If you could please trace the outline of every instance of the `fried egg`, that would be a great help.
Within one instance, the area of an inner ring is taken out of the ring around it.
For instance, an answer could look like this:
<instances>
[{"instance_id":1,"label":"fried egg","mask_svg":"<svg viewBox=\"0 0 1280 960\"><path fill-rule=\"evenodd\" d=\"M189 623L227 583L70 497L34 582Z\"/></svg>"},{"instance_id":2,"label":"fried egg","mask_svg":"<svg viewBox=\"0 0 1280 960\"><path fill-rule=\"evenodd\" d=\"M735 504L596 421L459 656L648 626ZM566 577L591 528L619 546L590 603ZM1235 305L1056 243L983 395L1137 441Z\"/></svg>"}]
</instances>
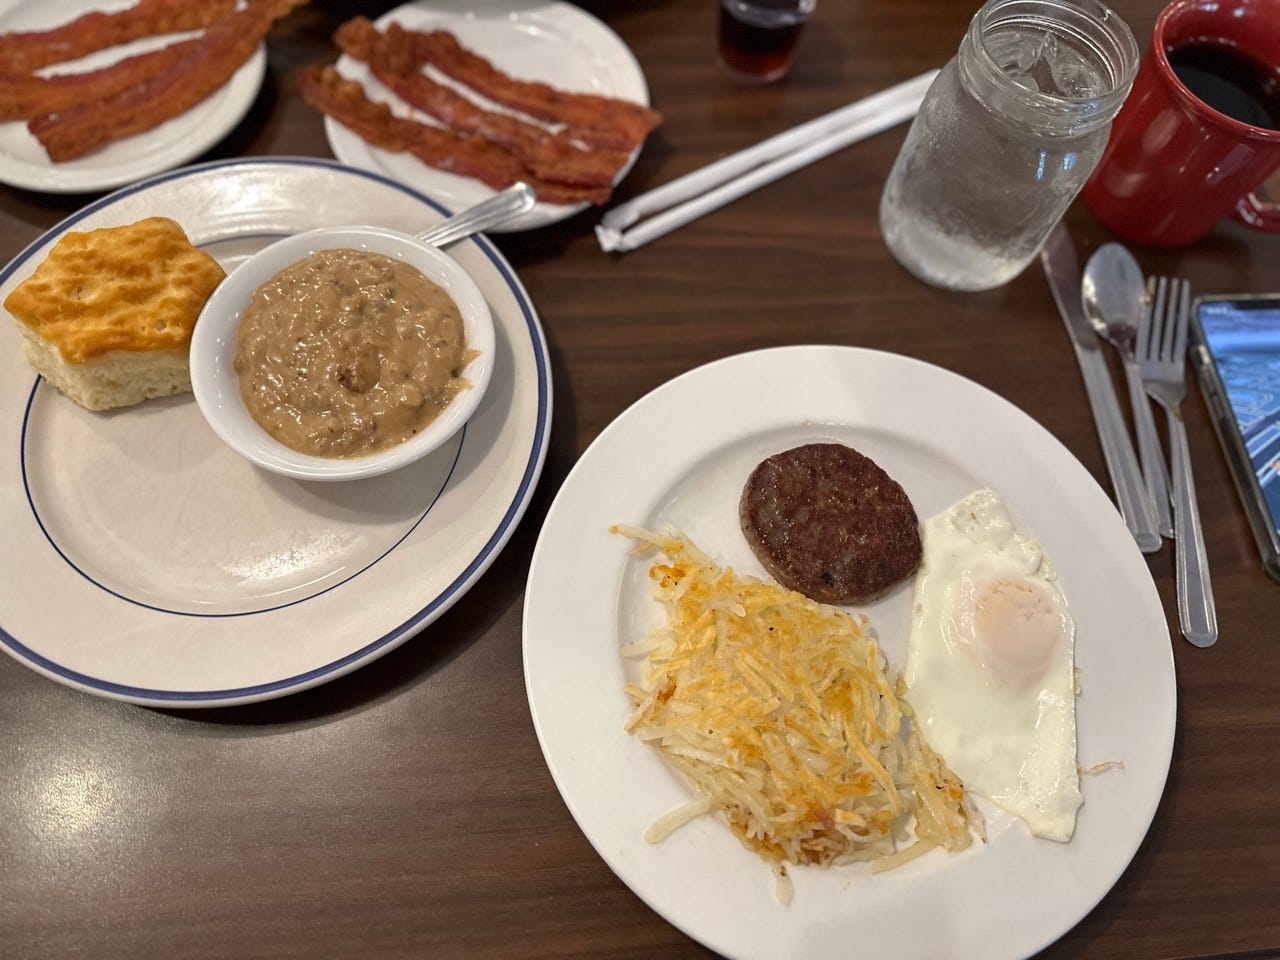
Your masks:
<instances>
[{"instance_id":1,"label":"fried egg","mask_svg":"<svg viewBox=\"0 0 1280 960\"><path fill-rule=\"evenodd\" d=\"M977 491L926 522L923 535L923 562L917 574L906 670L907 697L926 742L965 783L965 787L1025 822L1033 835L1064 842L1071 839L1081 799L1076 757L1074 662L1074 624L1054 572L1039 543L1016 529L1004 505L992 490Z\"/></svg>"}]
</instances>

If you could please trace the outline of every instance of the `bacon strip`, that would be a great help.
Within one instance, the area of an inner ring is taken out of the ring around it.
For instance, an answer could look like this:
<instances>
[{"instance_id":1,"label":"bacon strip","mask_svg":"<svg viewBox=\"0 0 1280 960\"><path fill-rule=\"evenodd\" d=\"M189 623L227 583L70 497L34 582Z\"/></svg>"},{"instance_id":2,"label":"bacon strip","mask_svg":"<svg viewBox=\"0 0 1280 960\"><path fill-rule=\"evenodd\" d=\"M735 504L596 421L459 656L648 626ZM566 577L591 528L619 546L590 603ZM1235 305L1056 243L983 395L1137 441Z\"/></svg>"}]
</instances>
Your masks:
<instances>
[{"instance_id":1,"label":"bacon strip","mask_svg":"<svg viewBox=\"0 0 1280 960\"><path fill-rule=\"evenodd\" d=\"M112 141L144 132L188 110L222 86L251 55L274 23L307 0L250 0L247 6L214 24L179 61L157 77L100 102L89 102L58 114L34 119L27 126L55 163L73 159Z\"/></svg>"},{"instance_id":2,"label":"bacon strip","mask_svg":"<svg viewBox=\"0 0 1280 960\"><path fill-rule=\"evenodd\" d=\"M497 69L486 59L466 49L447 31L420 32L405 30L415 57L493 101L546 122L566 124L563 135L599 149L632 151L662 122L661 114L637 103L596 95L564 92L542 83L515 80Z\"/></svg>"},{"instance_id":3,"label":"bacon strip","mask_svg":"<svg viewBox=\"0 0 1280 960\"><path fill-rule=\"evenodd\" d=\"M606 188L584 187L546 181L531 174L514 154L492 143L475 137L463 137L410 119L396 117L387 105L370 100L359 83L342 77L334 67L311 66L298 72L300 93L308 103L344 125L375 147L393 152L408 152L429 166L462 176L476 178L498 191L522 179L535 189L539 200L550 203L605 202L611 192Z\"/></svg>"},{"instance_id":4,"label":"bacon strip","mask_svg":"<svg viewBox=\"0 0 1280 960\"><path fill-rule=\"evenodd\" d=\"M110 66L89 72L66 74L44 78L32 75L18 76L0 76L0 121L27 119L66 111L89 101L110 98L161 75L180 61L199 41L195 39L169 45L159 50L124 59Z\"/></svg>"},{"instance_id":5,"label":"bacon strip","mask_svg":"<svg viewBox=\"0 0 1280 960\"><path fill-rule=\"evenodd\" d=\"M26 74L50 64L76 59L96 51L149 36L206 28L231 13L236 0L141 0L135 6L112 12L90 12L60 26L44 31L16 32L0 35L0 64L6 74Z\"/></svg>"},{"instance_id":6,"label":"bacon strip","mask_svg":"<svg viewBox=\"0 0 1280 960\"><path fill-rule=\"evenodd\" d=\"M411 43L405 31L393 22L383 34L367 18L357 17L341 25L334 38L345 53L368 64L374 75L406 103L436 119L458 133L491 141L516 155L524 165L538 177L557 182L609 188L630 154L625 151L585 151L575 146L572 141L509 115L480 109L467 98L421 73L421 64L413 58Z\"/></svg>"}]
</instances>

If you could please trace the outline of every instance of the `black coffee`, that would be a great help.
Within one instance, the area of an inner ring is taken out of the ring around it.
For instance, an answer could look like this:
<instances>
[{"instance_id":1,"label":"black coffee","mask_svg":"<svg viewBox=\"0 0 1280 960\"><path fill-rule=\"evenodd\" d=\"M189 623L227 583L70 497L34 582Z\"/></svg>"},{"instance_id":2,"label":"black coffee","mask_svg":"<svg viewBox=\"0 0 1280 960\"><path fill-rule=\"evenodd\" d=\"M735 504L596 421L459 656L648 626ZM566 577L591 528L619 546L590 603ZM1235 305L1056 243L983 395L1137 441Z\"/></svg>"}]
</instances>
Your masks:
<instances>
[{"instance_id":1,"label":"black coffee","mask_svg":"<svg viewBox=\"0 0 1280 960\"><path fill-rule=\"evenodd\" d=\"M1222 40L1194 40L1173 48L1166 54L1177 78L1201 101L1216 111L1240 122L1272 130L1280 130L1280 69L1270 66Z\"/></svg>"}]
</instances>

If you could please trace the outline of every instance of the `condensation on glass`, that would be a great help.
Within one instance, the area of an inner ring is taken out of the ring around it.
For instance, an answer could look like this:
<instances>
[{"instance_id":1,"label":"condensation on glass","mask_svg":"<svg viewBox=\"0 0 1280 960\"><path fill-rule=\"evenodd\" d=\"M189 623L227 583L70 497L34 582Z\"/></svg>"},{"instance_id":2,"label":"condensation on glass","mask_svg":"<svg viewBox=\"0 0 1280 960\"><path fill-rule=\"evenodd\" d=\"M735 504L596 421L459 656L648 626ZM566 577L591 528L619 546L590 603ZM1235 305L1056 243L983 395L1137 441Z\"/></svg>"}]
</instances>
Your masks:
<instances>
[{"instance_id":1,"label":"condensation on glass","mask_svg":"<svg viewBox=\"0 0 1280 960\"><path fill-rule=\"evenodd\" d=\"M993 289L1017 276L1035 256L1039 246L1077 194L1101 156L1114 117L1129 90L1138 64L1138 49L1130 29L1114 12L1095 0L989 0L973 18L956 56L945 66L929 90L891 172L882 197L880 215L883 238L898 261L920 279L940 287L965 290Z\"/></svg>"}]
</instances>

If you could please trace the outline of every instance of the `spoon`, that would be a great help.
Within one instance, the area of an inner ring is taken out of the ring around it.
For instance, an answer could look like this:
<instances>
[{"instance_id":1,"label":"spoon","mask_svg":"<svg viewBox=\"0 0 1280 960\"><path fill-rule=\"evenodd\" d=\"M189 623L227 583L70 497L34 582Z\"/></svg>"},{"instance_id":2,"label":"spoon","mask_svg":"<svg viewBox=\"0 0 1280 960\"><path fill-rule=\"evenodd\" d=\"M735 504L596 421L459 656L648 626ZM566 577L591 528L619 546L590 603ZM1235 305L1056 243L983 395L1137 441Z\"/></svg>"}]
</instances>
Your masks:
<instances>
[{"instance_id":1,"label":"spoon","mask_svg":"<svg viewBox=\"0 0 1280 960\"><path fill-rule=\"evenodd\" d=\"M1153 504L1159 531L1166 539L1174 536L1170 502L1168 476L1152 413L1136 360L1135 349L1138 326L1144 310L1148 308L1144 278L1137 262L1124 246L1109 242L1096 250L1087 263L1082 279L1081 292L1084 313L1098 334L1115 346L1122 359L1128 387L1144 480Z\"/></svg>"},{"instance_id":2,"label":"spoon","mask_svg":"<svg viewBox=\"0 0 1280 960\"><path fill-rule=\"evenodd\" d=\"M416 236L419 241L433 246L442 247L507 221L531 209L536 201L536 192L524 182L517 182L494 196L455 215Z\"/></svg>"}]
</instances>

